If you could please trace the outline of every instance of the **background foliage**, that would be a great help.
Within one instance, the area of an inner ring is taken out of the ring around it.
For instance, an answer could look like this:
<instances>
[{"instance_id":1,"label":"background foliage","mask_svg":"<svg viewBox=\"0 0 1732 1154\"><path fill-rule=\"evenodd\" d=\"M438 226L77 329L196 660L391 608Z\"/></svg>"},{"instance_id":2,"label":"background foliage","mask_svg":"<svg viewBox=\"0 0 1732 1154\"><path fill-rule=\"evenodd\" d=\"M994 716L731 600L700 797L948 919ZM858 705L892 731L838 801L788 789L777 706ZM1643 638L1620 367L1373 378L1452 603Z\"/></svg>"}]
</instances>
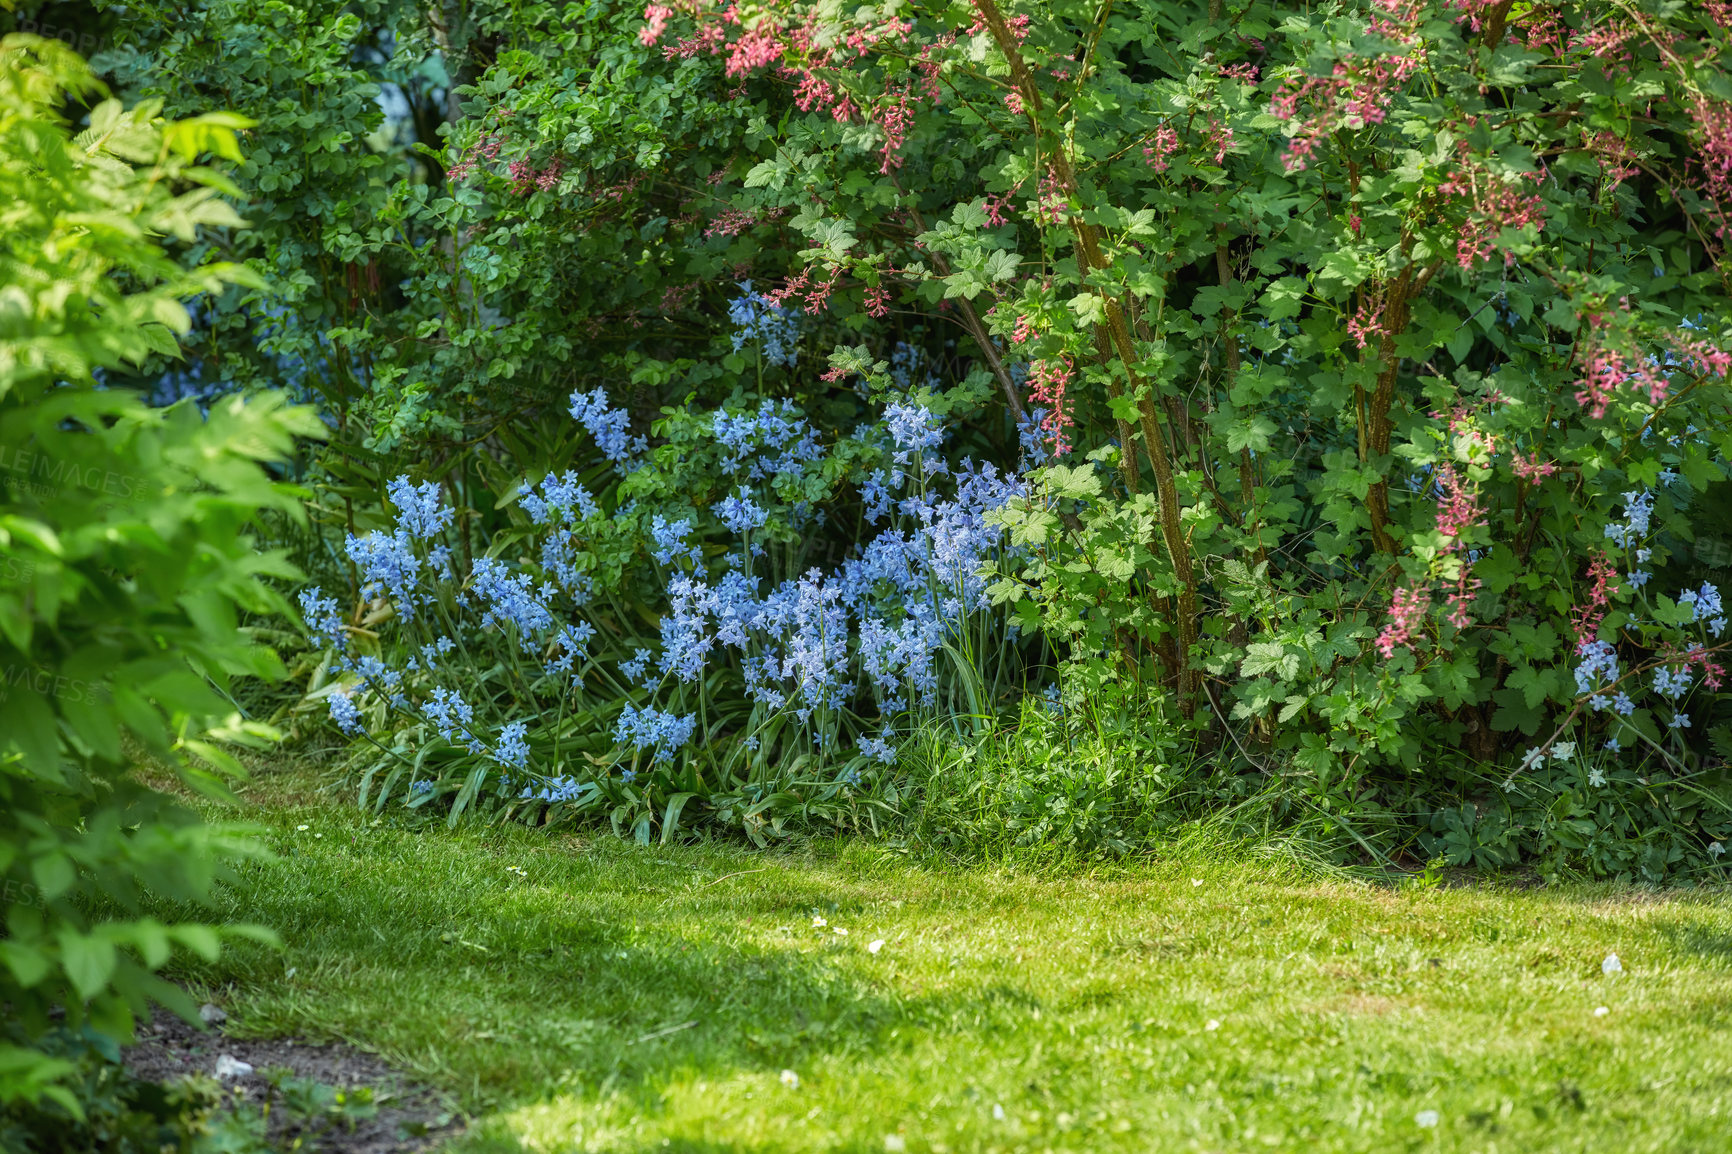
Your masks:
<instances>
[{"instance_id":1,"label":"background foliage","mask_svg":"<svg viewBox=\"0 0 1732 1154\"><path fill-rule=\"evenodd\" d=\"M239 767L223 744L260 744L271 730L242 716L230 693L237 679L281 677L282 662L241 624L241 617L287 609L276 583L298 576L279 548L262 550L248 531L262 509L298 517L298 496L263 467L289 458L297 438L324 431L309 409L290 407L280 394L230 395L202 411L190 402L159 408L107 378L177 352L177 337L192 327L183 299L262 282L243 265L176 261L161 240L193 241L201 229L237 227L236 187L203 161L239 155L235 134L247 121L220 112L169 122L152 102L127 107L107 95L79 58L56 41L23 34L0 39L0 378L0 776L0 1002L8 1007L0 1040L0 1136L10 1148L11 1107L82 1119L88 1071L75 1055L131 1037L133 1018L154 1001L190 1013L187 995L157 973L179 953L214 958L226 936L269 937L256 927L161 922L140 912L145 897L204 902L234 859L255 852L237 830L205 825L190 808L139 782L129 769L142 757L172 768L185 787L216 793ZM75 132L61 112L79 107L84 128Z\"/></svg>"},{"instance_id":2,"label":"background foliage","mask_svg":"<svg viewBox=\"0 0 1732 1154\"><path fill-rule=\"evenodd\" d=\"M1030 489L997 517L1011 544L991 589L1018 626L1014 679L1105 705L1091 741L1152 724L1171 741L1197 815L1226 797L1268 796L1272 820L1313 830L1348 854L1651 875L1716 869L1728 823L1719 590L1727 563L1723 212L1728 122L1722 10L1714 5L1450 3L764 6L509 3L423 8L385 3L214 3L183 12L134 5L91 13L107 75L188 115L220 101L258 121L235 176L254 230L201 229L184 260L248 259L270 288L234 287L201 300L183 387L287 386L323 407L334 440L305 464L316 531L282 533L356 638L396 629L344 542L390 524L389 480L433 481L450 509L453 556L529 563L517 485L573 470L613 522L626 503L604 478L645 486L626 521L713 517L730 487L679 439L711 414L789 399L827 445L842 445L889 400L923 404L952 424L948 452L1023 470ZM572 395L599 391L659 462L632 482L568 413ZM616 662L657 632L671 592L661 578L608 590L626 607L597 626ZM834 563L861 556L862 475L835 477L819 544ZM1045 744L1010 695L945 740ZM633 744L604 738L631 697L623 688L596 714L593 786L615 789ZM296 667L309 699L258 703L284 722L323 714L336 666L312 651ZM506 766L475 752L436 775L440 798L502 787ZM371 697L385 746L414 760L428 750L422 707L384 719L387 695ZM709 781L644 800L663 828L674 795L695 794L687 815L719 815ZM620 531L620 573L651 572L654 535ZM909 779L891 773L866 791L898 812ZM727 552L713 548L691 579L720 581ZM859 748L834 750L826 789ZM390 760L362 744L359 770ZM467 698L498 678L477 667Z\"/></svg>"}]
</instances>

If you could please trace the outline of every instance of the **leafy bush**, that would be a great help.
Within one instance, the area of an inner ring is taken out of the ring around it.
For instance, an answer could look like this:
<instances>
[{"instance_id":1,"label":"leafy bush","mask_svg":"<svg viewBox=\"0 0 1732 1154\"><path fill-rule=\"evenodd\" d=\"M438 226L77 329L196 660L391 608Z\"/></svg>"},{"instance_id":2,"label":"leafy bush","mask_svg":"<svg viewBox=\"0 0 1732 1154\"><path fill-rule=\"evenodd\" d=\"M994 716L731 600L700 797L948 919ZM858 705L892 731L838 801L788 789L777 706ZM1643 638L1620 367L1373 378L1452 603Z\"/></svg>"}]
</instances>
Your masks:
<instances>
[{"instance_id":1,"label":"leafy bush","mask_svg":"<svg viewBox=\"0 0 1732 1154\"><path fill-rule=\"evenodd\" d=\"M264 933L247 927L168 924L138 914L144 897L199 902L247 843L128 775L136 757L154 756L196 790L223 792L222 776L240 769L221 741L264 741L270 732L238 715L227 694L235 678L279 676L282 663L238 626L239 613L287 609L267 580L297 576L279 555L258 550L246 529L260 508L295 513L296 497L260 466L289 456L296 437L321 432L317 419L271 395L226 400L203 415L191 404L156 410L102 378L153 354L172 355L190 324L182 299L257 280L242 267L209 264L190 273L164 253L161 237L190 240L200 228L240 223L220 194L234 189L200 157L238 155L234 132L246 122L223 114L165 123L150 104L128 109L111 99L89 106L88 127L74 136L56 110L102 93L82 61L57 42L18 34L0 41L0 446L0 909L0 1002L8 1006L6 1036L0 1039L0 1103L50 1101L77 1117L78 1100L61 1082L75 1067L33 1047L62 1010L67 1029L93 1028L112 1039L128 1039L134 1017L153 1001L188 1012L187 997L156 973L179 952L214 957L225 935Z\"/></svg>"},{"instance_id":2,"label":"leafy bush","mask_svg":"<svg viewBox=\"0 0 1732 1154\"><path fill-rule=\"evenodd\" d=\"M1053 459L1003 521L1028 564L998 571L993 594L1061 654L1066 693L1113 686L1192 734L1200 763L1277 778L1294 814L1322 815L1356 852L1632 872L1713 869L1732 824L1719 585L1727 565L1728 333L1723 236L1731 97L1718 7L1412 0L1083 5L1061 0L843 8L825 4L582 6L498 0L437 28L409 7L361 5L354 41L395 45L357 68L418 100L434 90L408 78L439 71L455 86L439 136L417 120L423 162L382 193L383 165L329 156L257 69L236 90L273 133L271 155L318 152L320 237L283 257L290 276L348 310L327 351L302 341L302 362L343 365L343 386L323 393L345 434L330 457L329 523L357 532L397 471L447 482L495 538L505 525L478 497L499 460L532 475L603 464L555 437L526 454L519 429L547 429L572 389L614 397L640 429L666 405L714 409L738 395L787 397L828 430L862 419L851 365L878 359L1003 402L955 429L972 454L1010 466L1019 427L1038 429ZM127 75L166 93L181 75L225 76L220 45L143 21ZM334 59L335 6L211 7L285 68L300 27L320 27L319 58ZM277 210L299 192L261 162L247 193ZM339 102L311 65L302 112ZM245 326L225 322L216 334L245 358Z\"/></svg>"}]
</instances>

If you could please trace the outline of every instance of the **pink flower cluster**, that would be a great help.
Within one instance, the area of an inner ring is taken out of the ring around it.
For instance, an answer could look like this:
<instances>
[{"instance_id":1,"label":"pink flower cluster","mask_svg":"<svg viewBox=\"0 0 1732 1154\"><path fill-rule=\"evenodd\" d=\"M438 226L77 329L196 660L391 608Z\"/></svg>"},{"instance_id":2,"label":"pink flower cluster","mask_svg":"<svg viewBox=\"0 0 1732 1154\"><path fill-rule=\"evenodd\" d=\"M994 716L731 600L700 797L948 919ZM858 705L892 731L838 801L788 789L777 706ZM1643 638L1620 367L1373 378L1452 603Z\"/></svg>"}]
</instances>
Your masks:
<instances>
[{"instance_id":1,"label":"pink flower cluster","mask_svg":"<svg viewBox=\"0 0 1732 1154\"><path fill-rule=\"evenodd\" d=\"M1465 446L1469 451L1480 450L1489 455L1496 455L1496 439L1474 423L1474 411L1465 405L1457 405L1452 409L1448 421L1447 431L1451 441Z\"/></svg>"},{"instance_id":2,"label":"pink flower cluster","mask_svg":"<svg viewBox=\"0 0 1732 1154\"><path fill-rule=\"evenodd\" d=\"M1591 134L1583 129L1584 149L1599 159L1604 173L1613 187L1629 179L1639 171L1635 155L1626 142L1614 133L1604 130ZM1732 154L1728 154L1728 161L1732 163Z\"/></svg>"},{"instance_id":3,"label":"pink flower cluster","mask_svg":"<svg viewBox=\"0 0 1732 1154\"><path fill-rule=\"evenodd\" d=\"M1712 660L1709 652L1705 647L1698 645L1674 657L1686 667L1695 666L1700 668L1704 686L1713 692L1722 688L1725 674L1725 668Z\"/></svg>"},{"instance_id":4,"label":"pink flower cluster","mask_svg":"<svg viewBox=\"0 0 1732 1154\"><path fill-rule=\"evenodd\" d=\"M488 133L467 148L462 158L447 170L448 177L452 180L461 180L473 173L480 162L496 159L501 148L503 141L497 134Z\"/></svg>"},{"instance_id":5,"label":"pink flower cluster","mask_svg":"<svg viewBox=\"0 0 1732 1154\"><path fill-rule=\"evenodd\" d=\"M675 12L672 8L659 4L651 3L646 7L644 15L645 25L638 33L639 42L646 47L653 46L665 32L667 21Z\"/></svg>"},{"instance_id":6,"label":"pink flower cluster","mask_svg":"<svg viewBox=\"0 0 1732 1154\"><path fill-rule=\"evenodd\" d=\"M1706 179L1708 192L1718 201L1726 201L1732 194L1732 105L1698 95L1692 108L1696 131L1701 137L1700 160Z\"/></svg>"},{"instance_id":7,"label":"pink flower cluster","mask_svg":"<svg viewBox=\"0 0 1732 1154\"><path fill-rule=\"evenodd\" d=\"M1166 124L1156 130L1142 150L1148 165L1157 173L1166 171L1170 166L1168 158L1179 149L1180 142L1175 130Z\"/></svg>"},{"instance_id":8,"label":"pink flower cluster","mask_svg":"<svg viewBox=\"0 0 1732 1154\"><path fill-rule=\"evenodd\" d=\"M706 238L717 236L737 236L758 222L758 214L754 211L729 207L714 218L704 232Z\"/></svg>"},{"instance_id":9,"label":"pink flower cluster","mask_svg":"<svg viewBox=\"0 0 1732 1154\"><path fill-rule=\"evenodd\" d=\"M1530 224L1543 228L1545 221L1545 205L1540 195L1522 193L1511 183L1491 173L1464 156L1461 167L1438 187L1447 200L1464 200L1468 202L1467 218L1458 231L1456 248L1458 266L1468 270L1492 253L1503 230L1520 228ZM1506 252L1506 264L1515 258Z\"/></svg>"},{"instance_id":10,"label":"pink flower cluster","mask_svg":"<svg viewBox=\"0 0 1732 1154\"><path fill-rule=\"evenodd\" d=\"M829 298L837 286L840 270L830 269L827 278L820 280L813 276L813 268L809 265L796 276L785 278L782 288L764 292L763 299L772 305L779 307L784 306L792 297L803 296L805 311L814 316L828 309Z\"/></svg>"},{"instance_id":11,"label":"pink flower cluster","mask_svg":"<svg viewBox=\"0 0 1732 1154\"><path fill-rule=\"evenodd\" d=\"M1074 374L1074 366L1068 357L1056 361L1042 360L1032 363L1029 373L1029 396L1031 407L1045 409L1039 427L1056 457L1071 451L1070 430L1072 422L1067 391Z\"/></svg>"},{"instance_id":12,"label":"pink flower cluster","mask_svg":"<svg viewBox=\"0 0 1732 1154\"><path fill-rule=\"evenodd\" d=\"M695 296L699 286L697 280L683 284L669 286L664 292L659 305L659 311L664 314L677 312L687 307Z\"/></svg>"},{"instance_id":13,"label":"pink flower cluster","mask_svg":"<svg viewBox=\"0 0 1732 1154\"><path fill-rule=\"evenodd\" d=\"M1550 461L1542 461L1536 450L1525 457L1515 453L1512 458L1512 469L1518 478L1528 483L1537 485L1541 481L1558 473L1558 466Z\"/></svg>"},{"instance_id":14,"label":"pink flower cluster","mask_svg":"<svg viewBox=\"0 0 1732 1154\"><path fill-rule=\"evenodd\" d=\"M1303 170L1324 140L1339 127L1358 128L1383 122L1398 90L1418 69L1422 60L1416 53L1337 63L1330 77L1314 77L1284 84L1271 101L1269 111L1276 118L1293 123L1289 130L1290 142L1283 162L1289 171ZM1310 107L1310 115L1301 119L1301 105Z\"/></svg>"},{"instance_id":15,"label":"pink flower cluster","mask_svg":"<svg viewBox=\"0 0 1732 1154\"><path fill-rule=\"evenodd\" d=\"M1448 612L1444 620L1459 630L1472 625L1471 607L1483 582L1472 576L1474 564L1464 539L1472 529L1485 525L1488 517L1480 502L1478 490L1463 477L1453 462L1446 461L1437 468L1439 495L1436 529L1448 539L1439 552L1442 557L1455 557L1459 567L1453 584L1446 593ZM1379 652L1388 659L1399 648L1409 648L1431 605L1431 591L1422 582L1395 592L1386 624L1375 643ZM1451 420L1451 433L1457 432L1458 420L1469 411L1458 408Z\"/></svg>"},{"instance_id":16,"label":"pink flower cluster","mask_svg":"<svg viewBox=\"0 0 1732 1154\"><path fill-rule=\"evenodd\" d=\"M1005 17L1005 22L1011 33L1018 43L1022 43L1029 34L1031 19L1028 15L1018 14ZM987 22L984 15L977 15L968 30L969 35L979 35L987 30Z\"/></svg>"},{"instance_id":17,"label":"pink flower cluster","mask_svg":"<svg viewBox=\"0 0 1732 1154\"><path fill-rule=\"evenodd\" d=\"M1575 384L1579 387L1574 399L1595 419L1603 418L1617 389L1626 384L1639 391L1646 388L1650 403L1659 405L1669 393L1669 384L1650 357L1632 365L1623 354L1602 344L1596 343L1590 347L1586 357L1582 376ZM1589 316L1590 323L1599 318Z\"/></svg>"},{"instance_id":18,"label":"pink flower cluster","mask_svg":"<svg viewBox=\"0 0 1732 1154\"><path fill-rule=\"evenodd\" d=\"M1379 299L1367 299L1356 311L1354 316L1348 321L1347 328L1349 334L1356 342L1358 348L1365 349L1373 337L1379 337L1387 335L1382 323L1383 302Z\"/></svg>"},{"instance_id":19,"label":"pink flower cluster","mask_svg":"<svg viewBox=\"0 0 1732 1154\"><path fill-rule=\"evenodd\" d=\"M1429 590L1412 587L1399 589L1394 593L1387 623L1376 640L1375 647L1385 659L1392 657L1398 648L1409 648L1422 627L1431 604Z\"/></svg>"},{"instance_id":20,"label":"pink flower cluster","mask_svg":"<svg viewBox=\"0 0 1732 1154\"><path fill-rule=\"evenodd\" d=\"M1457 556L1460 566L1454 587L1447 596L1450 609L1447 620L1459 630L1473 623L1469 610L1481 581L1471 576L1473 565L1462 539L1469 530L1485 524L1486 514L1479 504L1478 493L1465 482L1453 464L1445 462L1439 469L1439 485L1442 491L1442 499L1437 517L1437 529L1451 539L1442 550L1443 554Z\"/></svg>"},{"instance_id":21,"label":"pink flower cluster","mask_svg":"<svg viewBox=\"0 0 1732 1154\"><path fill-rule=\"evenodd\" d=\"M1617 590L1618 574L1606 556L1601 555L1590 564L1588 575L1591 580L1587 603L1572 608L1571 621L1577 640L1578 651L1596 640L1598 630L1609 610L1609 594Z\"/></svg>"},{"instance_id":22,"label":"pink flower cluster","mask_svg":"<svg viewBox=\"0 0 1732 1154\"><path fill-rule=\"evenodd\" d=\"M539 170L526 158L520 158L509 163L506 170L512 182L511 191L520 195L526 195L534 189L548 191L556 185L562 172L562 161L556 157L547 169Z\"/></svg>"},{"instance_id":23,"label":"pink flower cluster","mask_svg":"<svg viewBox=\"0 0 1732 1154\"><path fill-rule=\"evenodd\" d=\"M1044 225L1064 225L1069 218L1069 199L1059 184L1056 174L1050 168L1042 179L1039 192L1039 199L1035 207L1034 216L1037 223Z\"/></svg>"}]
</instances>

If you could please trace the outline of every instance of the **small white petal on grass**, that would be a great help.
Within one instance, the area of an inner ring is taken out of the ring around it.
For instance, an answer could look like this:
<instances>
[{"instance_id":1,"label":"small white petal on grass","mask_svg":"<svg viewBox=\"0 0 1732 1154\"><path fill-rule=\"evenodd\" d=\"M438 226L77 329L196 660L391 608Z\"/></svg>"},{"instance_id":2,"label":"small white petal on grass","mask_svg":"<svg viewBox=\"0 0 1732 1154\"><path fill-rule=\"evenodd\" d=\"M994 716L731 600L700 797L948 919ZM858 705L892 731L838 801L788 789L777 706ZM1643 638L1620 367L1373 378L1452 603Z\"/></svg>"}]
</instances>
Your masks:
<instances>
[{"instance_id":1,"label":"small white petal on grass","mask_svg":"<svg viewBox=\"0 0 1732 1154\"><path fill-rule=\"evenodd\" d=\"M995 1120L1002 1121L1006 1119L1006 1112L1000 1103L993 1106L993 1116Z\"/></svg>"},{"instance_id":2,"label":"small white petal on grass","mask_svg":"<svg viewBox=\"0 0 1732 1154\"><path fill-rule=\"evenodd\" d=\"M298 971L298 967L290 966L285 973L285 978L290 979L294 978Z\"/></svg>"},{"instance_id":3,"label":"small white petal on grass","mask_svg":"<svg viewBox=\"0 0 1732 1154\"><path fill-rule=\"evenodd\" d=\"M812 920L812 926L815 928L821 928L827 926L827 920L820 916L814 916Z\"/></svg>"},{"instance_id":4,"label":"small white petal on grass","mask_svg":"<svg viewBox=\"0 0 1732 1154\"><path fill-rule=\"evenodd\" d=\"M887 1154L899 1154L906 1150L906 1140L898 1135L891 1134L884 1137L884 1148Z\"/></svg>"},{"instance_id":5,"label":"small white petal on grass","mask_svg":"<svg viewBox=\"0 0 1732 1154\"><path fill-rule=\"evenodd\" d=\"M839 936L847 936L850 932L846 929L841 927L834 927L833 932Z\"/></svg>"},{"instance_id":6,"label":"small white petal on grass","mask_svg":"<svg viewBox=\"0 0 1732 1154\"><path fill-rule=\"evenodd\" d=\"M1191 883L1193 887L1200 887L1203 883L1203 879L1199 878L1192 878Z\"/></svg>"},{"instance_id":7,"label":"small white petal on grass","mask_svg":"<svg viewBox=\"0 0 1732 1154\"><path fill-rule=\"evenodd\" d=\"M790 1069L783 1069L780 1074L780 1078L781 1084L791 1089L798 1089L800 1083L800 1079L797 1073Z\"/></svg>"},{"instance_id":8,"label":"small white petal on grass","mask_svg":"<svg viewBox=\"0 0 1732 1154\"><path fill-rule=\"evenodd\" d=\"M1218 1020L1210 1019L1205 1025L1204 1029L1211 1032L1219 1029L1221 1024Z\"/></svg>"},{"instance_id":9,"label":"small white petal on grass","mask_svg":"<svg viewBox=\"0 0 1732 1154\"><path fill-rule=\"evenodd\" d=\"M1608 976L1614 974L1623 972L1623 968L1619 959L1615 953L1609 953L1602 963L1602 970L1603 974Z\"/></svg>"},{"instance_id":10,"label":"small white petal on grass","mask_svg":"<svg viewBox=\"0 0 1732 1154\"><path fill-rule=\"evenodd\" d=\"M215 1062L214 1073L215 1077L219 1079L239 1078L252 1074L254 1069L252 1065L225 1054L219 1056Z\"/></svg>"},{"instance_id":11,"label":"small white petal on grass","mask_svg":"<svg viewBox=\"0 0 1732 1154\"><path fill-rule=\"evenodd\" d=\"M1600 1006L1593 1011L1594 1017L1602 1017L1607 1016L1610 1012L1608 1007L1604 1006Z\"/></svg>"},{"instance_id":12,"label":"small white petal on grass","mask_svg":"<svg viewBox=\"0 0 1732 1154\"><path fill-rule=\"evenodd\" d=\"M307 824L301 824L296 827L297 831L306 831L311 827Z\"/></svg>"},{"instance_id":13,"label":"small white petal on grass","mask_svg":"<svg viewBox=\"0 0 1732 1154\"><path fill-rule=\"evenodd\" d=\"M318 832L314 835L316 839L322 839L322 832Z\"/></svg>"},{"instance_id":14,"label":"small white petal on grass","mask_svg":"<svg viewBox=\"0 0 1732 1154\"><path fill-rule=\"evenodd\" d=\"M1415 1124L1422 1128L1432 1128L1437 1126L1440 1120L1440 1114L1434 1110L1424 1110L1415 1115Z\"/></svg>"},{"instance_id":15,"label":"small white petal on grass","mask_svg":"<svg viewBox=\"0 0 1732 1154\"><path fill-rule=\"evenodd\" d=\"M870 953L877 954L885 944L884 939L877 939L870 943L867 948Z\"/></svg>"}]
</instances>

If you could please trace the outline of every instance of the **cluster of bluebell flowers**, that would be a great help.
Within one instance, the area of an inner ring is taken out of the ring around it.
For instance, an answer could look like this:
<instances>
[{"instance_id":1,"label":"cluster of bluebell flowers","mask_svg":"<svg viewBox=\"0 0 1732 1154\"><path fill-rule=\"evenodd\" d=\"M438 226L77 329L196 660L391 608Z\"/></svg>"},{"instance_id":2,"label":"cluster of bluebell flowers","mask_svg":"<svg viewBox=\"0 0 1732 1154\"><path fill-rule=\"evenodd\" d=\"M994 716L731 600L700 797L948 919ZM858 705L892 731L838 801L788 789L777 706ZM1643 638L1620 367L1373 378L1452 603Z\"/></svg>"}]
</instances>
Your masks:
<instances>
[{"instance_id":1,"label":"cluster of bluebell flowers","mask_svg":"<svg viewBox=\"0 0 1732 1154\"><path fill-rule=\"evenodd\" d=\"M345 734L364 733L369 699L488 765L501 795L552 803L595 797L611 765L562 749L561 718L607 716L613 748L612 780L629 785L645 772L703 754L716 670L727 668L744 701L730 712L733 743L759 766L804 751L838 767L838 781L859 782L861 764L891 762L911 714L934 706L943 682L940 651L969 649L963 637L990 612L984 572L1005 541L992 513L1025 491L1020 480L988 466L945 458L943 424L925 407L900 401L848 438L853 459L883 461L858 479L873 535L832 566L783 571L791 551L767 547L822 526L826 511L808 496L834 483L819 470L834 451L791 402L767 401L709 414L705 428L728 484L708 508L644 508L634 499L609 512L571 470L522 485L514 495L529 522L529 554L486 551L459 573L444 539L455 517L436 484L397 478L388 490L396 516L389 528L347 540L375 621L382 601L395 611L384 624L404 642L400 669L358 649L336 600L311 587L300 601L313 640L332 649L346 684L330 696L331 718ZM656 643L592 654L601 636L618 637L618 623L599 630L596 542L603 537L656 564L664 596ZM623 479L655 466L656 454L601 391L573 394L571 412ZM770 349L796 335L788 316L759 302L740 309L740 323Z\"/></svg>"}]
</instances>

